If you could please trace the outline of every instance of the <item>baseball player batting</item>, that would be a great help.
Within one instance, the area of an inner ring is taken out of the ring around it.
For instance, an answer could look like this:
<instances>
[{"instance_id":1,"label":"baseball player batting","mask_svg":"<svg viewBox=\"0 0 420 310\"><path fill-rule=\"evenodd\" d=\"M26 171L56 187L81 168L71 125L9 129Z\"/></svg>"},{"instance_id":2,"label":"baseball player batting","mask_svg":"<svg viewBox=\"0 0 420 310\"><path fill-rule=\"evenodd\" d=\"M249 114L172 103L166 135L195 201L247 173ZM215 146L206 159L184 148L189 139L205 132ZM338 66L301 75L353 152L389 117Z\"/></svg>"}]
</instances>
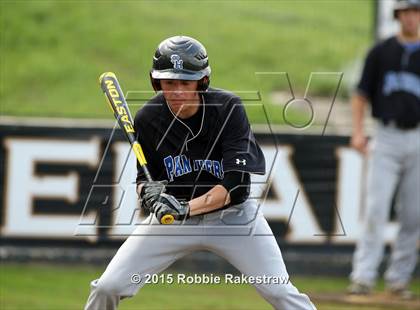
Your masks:
<instances>
[{"instance_id":1,"label":"baseball player batting","mask_svg":"<svg viewBox=\"0 0 420 310\"><path fill-rule=\"evenodd\" d=\"M139 142L142 147L152 179L157 181L148 181L139 164L137 179L141 207L150 212L150 216L127 239L118 251L100 278L91 282L91 291L85 309L92 310L116 309L121 299L135 295L145 282L132 280L134 274L141 276L160 273L180 258L197 250L208 250L224 258L246 276L280 278L289 278L278 244L255 200L248 199L250 187L250 174L265 174L264 156L252 133L241 99L228 91L209 87L211 71L206 50L202 44L193 38L182 36L174 36L160 43L153 58L153 67L150 73L151 83L157 94L138 111L134 120L134 128ZM257 290L275 309L292 310L316 309L307 296L299 292L291 282L283 283L274 282L254 284ZM169 213L175 220L172 225L160 225L158 220ZM251 227L252 231L240 232L241 227Z\"/></svg>"}]
</instances>

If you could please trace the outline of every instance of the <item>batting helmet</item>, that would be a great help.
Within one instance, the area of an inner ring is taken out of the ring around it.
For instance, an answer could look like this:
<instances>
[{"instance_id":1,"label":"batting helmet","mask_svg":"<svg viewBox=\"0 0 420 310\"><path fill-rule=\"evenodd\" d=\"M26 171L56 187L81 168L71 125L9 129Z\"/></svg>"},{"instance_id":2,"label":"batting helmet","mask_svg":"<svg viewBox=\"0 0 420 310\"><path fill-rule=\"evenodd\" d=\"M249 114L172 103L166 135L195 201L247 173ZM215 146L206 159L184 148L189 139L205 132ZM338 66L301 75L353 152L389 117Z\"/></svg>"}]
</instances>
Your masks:
<instances>
[{"instance_id":1,"label":"batting helmet","mask_svg":"<svg viewBox=\"0 0 420 310\"><path fill-rule=\"evenodd\" d=\"M150 74L151 82L153 87L156 91L161 90L160 81L162 79L193 80L199 81L199 90L205 91L209 87L211 69L209 65L207 53L205 48L199 41L187 36L175 36L164 40L159 45L153 58L153 65Z\"/></svg>"},{"instance_id":2,"label":"batting helmet","mask_svg":"<svg viewBox=\"0 0 420 310\"><path fill-rule=\"evenodd\" d=\"M394 12L393 10L394 18L397 18L398 12L402 10L415 9L420 10L420 0L397 0L394 6Z\"/></svg>"}]
</instances>

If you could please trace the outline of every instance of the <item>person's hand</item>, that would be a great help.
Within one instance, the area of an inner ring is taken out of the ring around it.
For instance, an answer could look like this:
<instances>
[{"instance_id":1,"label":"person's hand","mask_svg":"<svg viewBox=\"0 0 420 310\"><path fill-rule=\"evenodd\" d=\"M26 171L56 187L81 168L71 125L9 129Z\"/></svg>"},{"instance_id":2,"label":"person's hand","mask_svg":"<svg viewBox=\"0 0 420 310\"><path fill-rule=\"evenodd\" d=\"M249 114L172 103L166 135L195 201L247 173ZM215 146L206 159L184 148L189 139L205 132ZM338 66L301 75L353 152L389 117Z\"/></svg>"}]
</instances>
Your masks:
<instances>
[{"instance_id":1,"label":"person's hand","mask_svg":"<svg viewBox=\"0 0 420 310\"><path fill-rule=\"evenodd\" d=\"M178 201L174 196L162 193L164 194L160 194L157 200L153 206L153 211L160 224L163 216L168 215L172 215L175 220L179 220L181 221L185 219L189 218L190 210L188 202L182 201Z\"/></svg>"},{"instance_id":2,"label":"person's hand","mask_svg":"<svg viewBox=\"0 0 420 310\"><path fill-rule=\"evenodd\" d=\"M165 192L166 190L166 186L168 182L165 180L163 181L157 181L147 182L141 183L141 188L139 196L140 203L141 207L150 212L153 212L153 206L159 197L159 195Z\"/></svg>"},{"instance_id":3,"label":"person's hand","mask_svg":"<svg viewBox=\"0 0 420 310\"><path fill-rule=\"evenodd\" d=\"M363 133L354 133L351 138L350 144L352 148L353 148L363 154L366 154L367 150L368 139L367 138Z\"/></svg>"}]
</instances>

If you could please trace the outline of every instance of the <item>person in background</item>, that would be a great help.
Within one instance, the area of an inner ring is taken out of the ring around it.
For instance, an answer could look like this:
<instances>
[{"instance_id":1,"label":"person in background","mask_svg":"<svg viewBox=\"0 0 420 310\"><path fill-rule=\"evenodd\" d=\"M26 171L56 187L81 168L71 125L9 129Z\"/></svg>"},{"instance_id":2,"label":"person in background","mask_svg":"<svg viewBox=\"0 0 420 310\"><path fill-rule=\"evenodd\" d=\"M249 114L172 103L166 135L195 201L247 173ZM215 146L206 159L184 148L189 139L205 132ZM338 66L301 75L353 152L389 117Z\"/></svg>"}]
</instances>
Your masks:
<instances>
[{"instance_id":1,"label":"person in background","mask_svg":"<svg viewBox=\"0 0 420 310\"><path fill-rule=\"evenodd\" d=\"M390 212L393 196L397 187L399 203L396 212L400 226L385 275L386 289L404 299L412 298L412 293L407 289L417 260L417 243L420 233L420 62L420 38L419 34L420 16L420 0L405 0L396 2L394 9L394 16L400 24L400 30L398 34L375 45L368 53L361 78L356 91L351 100L353 116L353 131L351 139L351 146L362 153L368 155L368 169L365 208L362 233L357 243L353 259L353 269L350 276L351 284L348 289L349 294L369 294L374 286L384 251L384 231ZM369 102L373 117L376 121L376 131L369 145L363 127L364 114Z\"/></svg>"}]
</instances>

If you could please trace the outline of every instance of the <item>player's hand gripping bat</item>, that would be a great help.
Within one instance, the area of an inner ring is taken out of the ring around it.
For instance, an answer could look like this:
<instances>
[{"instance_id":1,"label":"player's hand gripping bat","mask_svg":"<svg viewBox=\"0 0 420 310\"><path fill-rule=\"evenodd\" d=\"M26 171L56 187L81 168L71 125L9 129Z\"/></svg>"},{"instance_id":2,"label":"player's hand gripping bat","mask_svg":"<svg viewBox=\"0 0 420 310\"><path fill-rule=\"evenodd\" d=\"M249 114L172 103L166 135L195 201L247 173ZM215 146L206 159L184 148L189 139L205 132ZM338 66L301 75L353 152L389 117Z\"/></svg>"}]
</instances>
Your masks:
<instances>
[{"instance_id":1,"label":"player's hand gripping bat","mask_svg":"<svg viewBox=\"0 0 420 310\"><path fill-rule=\"evenodd\" d=\"M143 171L148 182L153 181L147 167L147 163L141 146L136 138L133 124L133 120L130 113L129 108L115 74L111 72L105 72L100 76L99 81L108 103L120 127L123 131L126 137L130 143L133 151ZM175 221L173 215L169 214L164 214L160 220L161 224L171 224Z\"/></svg>"}]
</instances>

